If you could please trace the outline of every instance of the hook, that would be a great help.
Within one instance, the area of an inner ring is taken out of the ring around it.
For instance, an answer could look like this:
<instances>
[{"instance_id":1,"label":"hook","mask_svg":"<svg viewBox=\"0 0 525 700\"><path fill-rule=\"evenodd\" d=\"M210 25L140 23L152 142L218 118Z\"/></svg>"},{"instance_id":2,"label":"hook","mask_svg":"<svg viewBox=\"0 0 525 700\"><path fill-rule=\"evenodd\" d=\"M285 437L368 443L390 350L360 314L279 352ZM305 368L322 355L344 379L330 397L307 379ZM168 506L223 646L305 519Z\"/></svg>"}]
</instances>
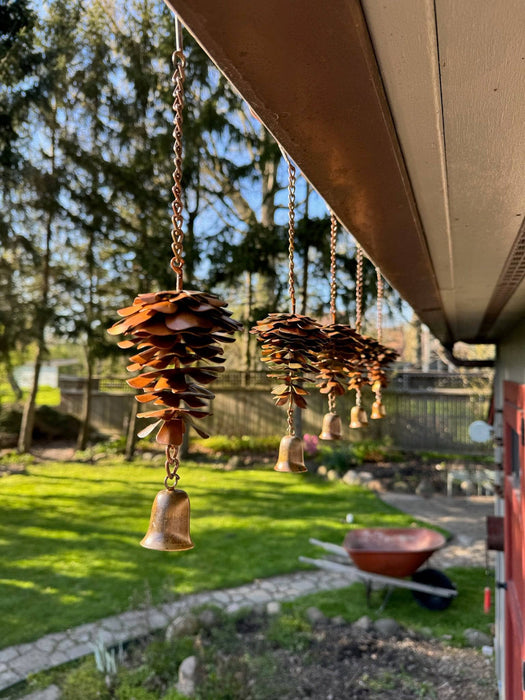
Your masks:
<instances>
[{"instance_id":1,"label":"hook","mask_svg":"<svg viewBox=\"0 0 525 700\"><path fill-rule=\"evenodd\" d=\"M176 52L181 52L183 49L183 26L177 14L174 14L175 32L175 36Z\"/></svg>"}]
</instances>

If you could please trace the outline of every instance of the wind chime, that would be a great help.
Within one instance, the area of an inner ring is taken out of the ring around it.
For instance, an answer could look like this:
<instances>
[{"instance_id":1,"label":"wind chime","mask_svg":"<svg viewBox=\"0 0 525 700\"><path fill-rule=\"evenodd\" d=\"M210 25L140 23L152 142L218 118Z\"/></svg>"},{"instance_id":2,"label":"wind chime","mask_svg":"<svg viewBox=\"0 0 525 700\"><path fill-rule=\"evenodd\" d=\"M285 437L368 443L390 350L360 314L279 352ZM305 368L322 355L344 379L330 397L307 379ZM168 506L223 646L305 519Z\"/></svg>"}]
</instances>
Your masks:
<instances>
[{"instance_id":1,"label":"wind chime","mask_svg":"<svg viewBox=\"0 0 525 700\"><path fill-rule=\"evenodd\" d=\"M283 150L284 158L288 166L289 254L288 286L291 306L291 313L272 313L255 325L250 332L256 336L262 347L262 359L270 368L269 378L280 380L281 383L272 390L277 406L287 405L287 435L282 438L277 462L274 469L283 472L306 472L302 440L295 435L294 408L304 409L307 405L305 396L309 393L304 387L305 375L315 372L315 363L325 341L325 334L320 324L312 318L296 313L294 265L295 211L295 168Z\"/></svg>"},{"instance_id":2,"label":"wind chime","mask_svg":"<svg viewBox=\"0 0 525 700\"><path fill-rule=\"evenodd\" d=\"M336 262L337 220L331 211L330 246L330 323L324 327L326 341L316 363L318 371L317 384L321 394L328 394L328 411L323 418L322 428L319 438L323 440L339 440L342 436L342 421L336 411L336 404L337 396L341 396L346 392L348 381L348 376L359 362L360 357L364 347L363 340L357 332L349 326L336 323L336 297L337 293L336 278Z\"/></svg>"},{"instance_id":3,"label":"wind chime","mask_svg":"<svg viewBox=\"0 0 525 700\"><path fill-rule=\"evenodd\" d=\"M191 426L204 438L209 437L201 428L194 425L192 419L206 417L210 414L209 402L215 395L203 385L211 384L223 370L223 350L220 344L234 341L231 335L243 327L225 308L227 304L211 294L183 289L183 209L181 184L182 174L182 118L184 102L185 59L182 48L182 27L176 18L177 46L173 55L174 169L173 175L172 258L169 264L176 276L176 290L139 294L132 305L117 311L122 318L107 331L112 335L124 334L127 338L117 344L124 349L135 347L138 353L132 356L128 371L142 373L126 382L133 387L144 391L135 398L141 403L152 403L152 409L137 416L155 420L138 434L144 438L157 428L156 441L166 447L164 490L158 491L153 505L148 532L140 544L149 549L174 551L190 549L194 546L190 535L190 508L188 494L177 487L179 479L179 452L185 432Z\"/></svg>"},{"instance_id":4,"label":"wind chime","mask_svg":"<svg viewBox=\"0 0 525 700\"><path fill-rule=\"evenodd\" d=\"M360 361L354 364L348 373L349 375L349 383L348 388L355 391L355 405L352 407L350 417L350 428L355 429L366 427L368 423L367 413L362 406L362 388L367 382L367 363L369 352L369 346L365 345L361 354ZM357 244L356 255L356 309L355 328L357 333L361 336L362 318L363 273L363 252L361 247Z\"/></svg>"},{"instance_id":5,"label":"wind chime","mask_svg":"<svg viewBox=\"0 0 525 700\"><path fill-rule=\"evenodd\" d=\"M386 413L382 400L382 389L388 385L388 379L386 369L398 356L397 351L382 345L382 320L383 280L380 270L376 265L377 287L377 340L366 336L361 336L363 343L362 353L359 361L350 373L349 387L356 390L356 405L352 408L350 428L363 428L368 424L366 412L361 405L362 397L361 392L364 385L369 384L375 395L375 400L372 407L371 419L380 419L385 417ZM363 264L363 250L358 246L357 251L356 296L356 328L360 333L362 321Z\"/></svg>"},{"instance_id":6,"label":"wind chime","mask_svg":"<svg viewBox=\"0 0 525 700\"><path fill-rule=\"evenodd\" d=\"M369 381L375 396L371 412L371 419L383 419L386 415L386 411L382 399L382 388L386 386L387 380L382 361L383 356L386 360L386 353L379 353L369 370ZM377 291L376 306L377 328L377 343L386 351L394 352L382 346L382 314L383 282L382 275L379 267L376 265Z\"/></svg>"}]
</instances>

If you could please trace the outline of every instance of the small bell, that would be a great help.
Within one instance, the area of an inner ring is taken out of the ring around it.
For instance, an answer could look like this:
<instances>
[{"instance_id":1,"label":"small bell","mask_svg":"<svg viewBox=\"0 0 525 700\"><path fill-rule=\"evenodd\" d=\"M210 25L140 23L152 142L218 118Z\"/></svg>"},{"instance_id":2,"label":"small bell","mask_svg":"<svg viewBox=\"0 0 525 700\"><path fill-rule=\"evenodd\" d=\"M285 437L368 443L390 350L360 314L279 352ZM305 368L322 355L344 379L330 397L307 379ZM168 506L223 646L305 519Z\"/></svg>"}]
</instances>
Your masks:
<instances>
[{"instance_id":1,"label":"small bell","mask_svg":"<svg viewBox=\"0 0 525 700\"><path fill-rule=\"evenodd\" d=\"M322 430L319 438L323 440L339 440L342 436L342 422L340 417L335 412L328 412L323 416Z\"/></svg>"},{"instance_id":2,"label":"small bell","mask_svg":"<svg viewBox=\"0 0 525 700\"><path fill-rule=\"evenodd\" d=\"M179 551L191 549L194 545L190 536L190 505L189 498L186 492L180 489L169 488L158 491L153 504L148 531L140 543L145 548L163 551Z\"/></svg>"},{"instance_id":3,"label":"small bell","mask_svg":"<svg viewBox=\"0 0 525 700\"><path fill-rule=\"evenodd\" d=\"M295 436L288 435L281 439L279 451L278 460L273 470L284 472L293 472L297 473L307 471L304 461L303 444L301 439Z\"/></svg>"},{"instance_id":4,"label":"small bell","mask_svg":"<svg viewBox=\"0 0 525 700\"><path fill-rule=\"evenodd\" d=\"M379 399L373 402L371 414L371 419L381 419L386 416L386 412L385 408L383 404Z\"/></svg>"},{"instance_id":5,"label":"small bell","mask_svg":"<svg viewBox=\"0 0 525 700\"><path fill-rule=\"evenodd\" d=\"M368 425L368 421L366 411L362 407L355 405L357 406L352 407L350 417L350 428L355 429L366 427Z\"/></svg>"}]
</instances>

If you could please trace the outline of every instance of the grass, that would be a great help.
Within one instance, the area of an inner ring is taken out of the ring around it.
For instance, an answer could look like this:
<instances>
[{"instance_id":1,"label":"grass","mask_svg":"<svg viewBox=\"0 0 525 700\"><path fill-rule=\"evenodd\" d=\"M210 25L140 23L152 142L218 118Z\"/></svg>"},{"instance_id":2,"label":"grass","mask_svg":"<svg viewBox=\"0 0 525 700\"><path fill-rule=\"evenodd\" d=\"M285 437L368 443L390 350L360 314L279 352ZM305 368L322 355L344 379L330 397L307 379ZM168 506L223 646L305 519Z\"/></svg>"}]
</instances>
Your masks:
<instances>
[{"instance_id":1,"label":"grass","mask_svg":"<svg viewBox=\"0 0 525 700\"><path fill-rule=\"evenodd\" d=\"M450 642L459 646L465 646L464 629L474 628L491 635L490 628L493 621L493 614L484 614L483 609L484 586L491 586L493 590L494 578L492 573L489 578L483 568L447 568L447 575L457 587L458 596L445 611L432 611L418 605L409 590L398 588L394 589L384 611L379 613L383 593L379 591L372 594L372 602L370 608L366 608L366 597L364 584L358 583L338 591L336 596L333 592L324 592L303 597L291 603L286 604L285 608L299 614L310 606L316 606L326 615L330 617L341 615L348 621L355 621L365 614L374 619L381 617L393 617L404 627L420 631L426 628L430 629L434 638L450 634Z\"/></svg>"},{"instance_id":2,"label":"grass","mask_svg":"<svg viewBox=\"0 0 525 700\"><path fill-rule=\"evenodd\" d=\"M161 633L126 647L126 658L118 660L116 670L102 664L100 654L96 666L93 656L31 677L27 684L19 685L13 697L25 697L29 690L43 689L54 683L61 688L63 700L114 698L121 700L183 700L174 690L179 665L186 656L196 654L199 659L199 678L196 696L202 700L229 700L248 697L246 688L252 688L249 697L270 700L292 690L293 677L288 674L286 650L306 658L306 663L314 660L311 654L314 632L306 614L307 607L314 605L329 616L342 615L349 623L366 613L375 620L380 615L363 607L364 591L361 583L334 592L313 594L283 605L281 614L269 617L248 609L229 615L214 607L215 623L209 630L201 627L197 636L177 636L167 643ZM470 625L482 630L488 629L489 617L482 613L479 592L484 586L485 573L480 569L449 569L461 591L461 602L453 604L447 611L437 613L417 607L407 591L398 590L392 598L384 615L391 615L412 631L429 627L433 638L446 634L451 644L463 645L463 628ZM437 697L435 682L442 682L435 674L425 681L401 667L394 673L379 666L378 672L365 671L358 679L359 683L377 698L386 690L397 690L401 697ZM239 631L257 632L256 644L252 636L250 647Z\"/></svg>"},{"instance_id":3,"label":"grass","mask_svg":"<svg viewBox=\"0 0 525 700\"><path fill-rule=\"evenodd\" d=\"M47 386L40 386L37 393L36 400L37 405L57 406L61 403L60 389ZM8 405L16 403L16 397L10 386L7 382L0 382L0 404ZM24 402L30 392L27 390L23 390L23 400Z\"/></svg>"},{"instance_id":4,"label":"grass","mask_svg":"<svg viewBox=\"0 0 525 700\"><path fill-rule=\"evenodd\" d=\"M29 465L25 474L11 475L0 480L0 507L3 514L0 524L0 617L3 626L2 647L36 639L47 633L88 622L151 602L156 603L195 591L234 586L257 578L295 571L299 568L298 555L315 555L318 551L307 543L310 536L339 543L349 527L344 521L346 513L353 512L355 526L393 525L408 526L414 519L380 502L374 494L362 488L319 480L309 475L279 474L270 469L228 472L189 462L183 464L180 487L188 491L191 501L192 537L196 549L183 553L162 553L141 548L138 543L147 529L152 501L163 480L162 460L155 467L138 462L129 465L115 458L95 465L72 463L53 463Z\"/></svg>"}]
</instances>

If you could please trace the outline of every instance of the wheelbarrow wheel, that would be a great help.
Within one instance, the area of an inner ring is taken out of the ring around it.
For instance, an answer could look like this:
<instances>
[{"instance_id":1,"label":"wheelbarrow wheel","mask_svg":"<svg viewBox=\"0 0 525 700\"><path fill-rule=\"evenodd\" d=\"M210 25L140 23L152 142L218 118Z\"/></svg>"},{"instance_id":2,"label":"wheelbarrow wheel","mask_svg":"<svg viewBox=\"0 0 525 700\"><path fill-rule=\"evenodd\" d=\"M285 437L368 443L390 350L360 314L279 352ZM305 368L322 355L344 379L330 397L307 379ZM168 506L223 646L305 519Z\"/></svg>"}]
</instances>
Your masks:
<instances>
[{"instance_id":1,"label":"wheelbarrow wheel","mask_svg":"<svg viewBox=\"0 0 525 700\"><path fill-rule=\"evenodd\" d=\"M416 572L412 576L413 581L422 584L452 590L456 590L455 585L445 574L438 570L430 568L426 568ZM430 610L441 611L447 609L451 604L453 597L445 597L437 594L418 591L412 591L413 596L419 605Z\"/></svg>"}]
</instances>

